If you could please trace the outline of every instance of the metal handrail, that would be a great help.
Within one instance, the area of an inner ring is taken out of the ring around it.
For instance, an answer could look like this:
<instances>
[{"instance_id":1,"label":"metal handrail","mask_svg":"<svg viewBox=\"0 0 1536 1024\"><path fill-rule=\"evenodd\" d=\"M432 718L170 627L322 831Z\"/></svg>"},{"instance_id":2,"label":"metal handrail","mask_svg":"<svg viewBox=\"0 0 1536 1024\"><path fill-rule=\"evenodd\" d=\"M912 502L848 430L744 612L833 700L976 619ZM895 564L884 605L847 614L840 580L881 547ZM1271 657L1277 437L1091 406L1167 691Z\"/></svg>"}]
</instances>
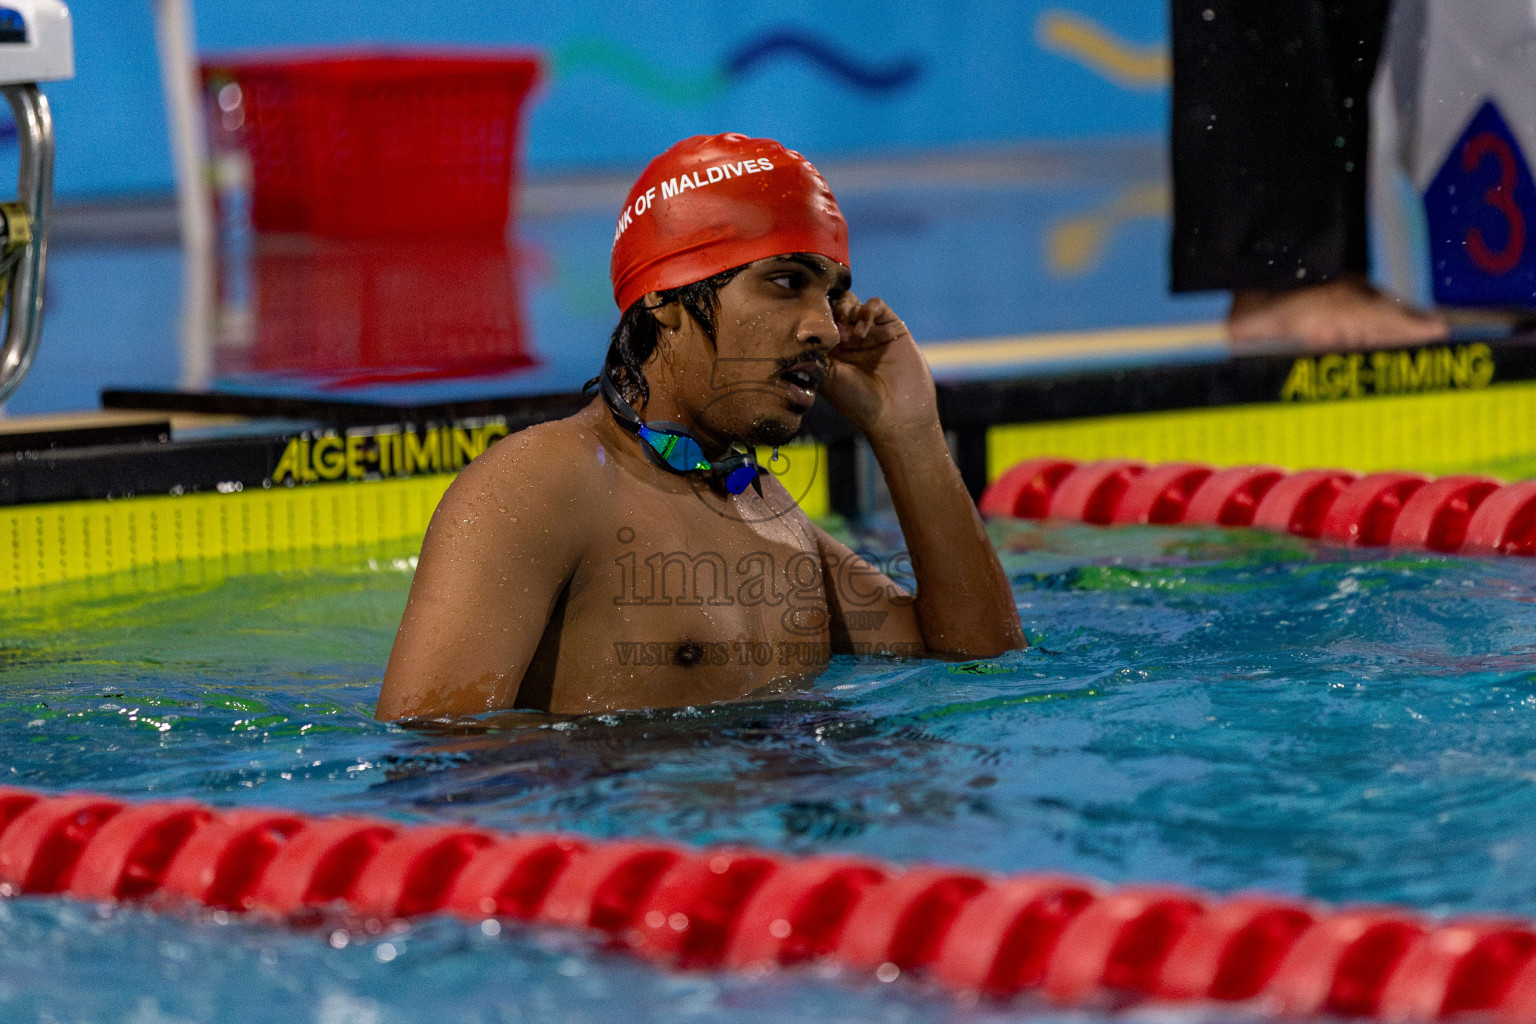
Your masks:
<instances>
[{"instance_id":1,"label":"metal handrail","mask_svg":"<svg viewBox=\"0 0 1536 1024\"><path fill-rule=\"evenodd\" d=\"M17 128L20 151L18 198L31 219L31 240L24 251L8 291L10 314L0 355L0 405L4 404L25 377L35 358L41 331L48 220L51 205L54 158L54 135L48 102L34 83L0 87L12 109Z\"/></svg>"}]
</instances>

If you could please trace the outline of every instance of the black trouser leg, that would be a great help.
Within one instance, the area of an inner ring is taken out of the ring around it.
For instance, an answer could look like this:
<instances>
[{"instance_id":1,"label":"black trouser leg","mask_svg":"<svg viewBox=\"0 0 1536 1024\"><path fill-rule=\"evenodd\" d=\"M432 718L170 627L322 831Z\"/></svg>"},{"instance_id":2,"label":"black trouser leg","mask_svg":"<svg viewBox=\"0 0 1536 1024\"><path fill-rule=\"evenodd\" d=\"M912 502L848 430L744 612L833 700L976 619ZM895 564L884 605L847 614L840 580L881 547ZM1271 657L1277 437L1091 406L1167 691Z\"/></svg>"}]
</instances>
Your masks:
<instances>
[{"instance_id":1,"label":"black trouser leg","mask_svg":"<svg viewBox=\"0 0 1536 1024\"><path fill-rule=\"evenodd\" d=\"M1366 203L1369 94L1391 0L1171 0L1173 53L1172 139L1173 203L1172 286L1175 291L1254 288L1277 289L1314 284L1368 269Z\"/></svg>"}]
</instances>

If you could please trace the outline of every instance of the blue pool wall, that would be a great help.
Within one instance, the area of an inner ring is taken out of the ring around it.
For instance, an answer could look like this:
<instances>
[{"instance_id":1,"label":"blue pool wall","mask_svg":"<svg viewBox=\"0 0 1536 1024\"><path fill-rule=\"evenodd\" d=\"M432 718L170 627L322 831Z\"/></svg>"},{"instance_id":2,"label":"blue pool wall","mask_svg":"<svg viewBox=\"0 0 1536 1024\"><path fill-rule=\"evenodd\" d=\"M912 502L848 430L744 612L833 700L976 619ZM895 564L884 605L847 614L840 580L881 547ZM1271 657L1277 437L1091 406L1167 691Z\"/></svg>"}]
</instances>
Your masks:
<instances>
[{"instance_id":1,"label":"blue pool wall","mask_svg":"<svg viewBox=\"0 0 1536 1024\"><path fill-rule=\"evenodd\" d=\"M1167 14L1164 0L1121 0L1111 5L1040 0L891 3L863 0L791 8L764 0L709 0L692 4L574 0L554 5L492 0L413 5L364 0L192 0L200 53L258 49L382 45L519 47L539 53L548 73L529 113L525 163L535 172L636 167L677 138L700 132L735 130L776 137L818 159L1119 136L1158 136L1167 126L1167 84L1145 69L1166 48ZM64 200L170 192L173 176L155 47L151 0L74 0L78 77L45 88L55 108L59 143L57 192ZM1075 56L1052 43L1050 27L1074 20L1118 48L1128 61Z\"/></svg>"}]
</instances>

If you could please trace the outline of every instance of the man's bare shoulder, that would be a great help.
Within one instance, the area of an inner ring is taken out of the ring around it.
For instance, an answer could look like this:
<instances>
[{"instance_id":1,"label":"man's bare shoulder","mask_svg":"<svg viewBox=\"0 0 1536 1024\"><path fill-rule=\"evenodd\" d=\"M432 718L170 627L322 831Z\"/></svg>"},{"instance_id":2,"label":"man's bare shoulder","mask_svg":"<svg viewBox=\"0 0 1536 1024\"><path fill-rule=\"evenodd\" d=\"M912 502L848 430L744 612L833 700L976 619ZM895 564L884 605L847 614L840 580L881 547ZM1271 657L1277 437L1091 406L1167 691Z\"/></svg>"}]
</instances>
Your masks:
<instances>
[{"instance_id":1,"label":"man's bare shoulder","mask_svg":"<svg viewBox=\"0 0 1536 1024\"><path fill-rule=\"evenodd\" d=\"M542 481L549 479L577 484L591 477L591 468L596 465L601 443L588 414L583 412L562 419L549 421L525 428L496 442L472 465L501 478L521 480L533 473Z\"/></svg>"},{"instance_id":2,"label":"man's bare shoulder","mask_svg":"<svg viewBox=\"0 0 1536 1024\"><path fill-rule=\"evenodd\" d=\"M442 498L438 515L499 524L501 529L529 528L536 521L541 529L564 520L562 509L576 507L600 485L598 478L603 467L601 443L584 412L574 416L531 426L499 440L461 472ZM523 513L538 516L530 521Z\"/></svg>"}]
</instances>

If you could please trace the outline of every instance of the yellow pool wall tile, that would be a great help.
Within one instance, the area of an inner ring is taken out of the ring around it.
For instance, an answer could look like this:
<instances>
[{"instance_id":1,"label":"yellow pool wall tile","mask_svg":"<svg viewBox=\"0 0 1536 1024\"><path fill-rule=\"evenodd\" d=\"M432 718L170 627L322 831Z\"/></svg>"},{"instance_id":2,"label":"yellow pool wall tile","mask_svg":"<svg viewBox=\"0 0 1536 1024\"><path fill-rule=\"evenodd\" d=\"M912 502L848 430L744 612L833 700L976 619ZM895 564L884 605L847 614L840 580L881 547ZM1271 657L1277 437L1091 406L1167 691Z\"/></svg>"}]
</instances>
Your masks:
<instances>
[{"instance_id":1,"label":"yellow pool wall tile","mask_svg":"<svg viewBox=\"0 0 1536 1024\"><path fill-rule=\"evenodd\" d=\"M345 548L367 549L390 541L419 541L452 477L452 473L364 482L254 488L228 493L215 492L0 507L0 595L55 584L127 573L174 564L207 563L216 577L277 568L284 554ZM812 519L830 514L830 494L825 477L826 455L822 445L784 445L785 460L772 469ZM147 585L143 576L130 589Z\"/></svg>"}]
</instances>

